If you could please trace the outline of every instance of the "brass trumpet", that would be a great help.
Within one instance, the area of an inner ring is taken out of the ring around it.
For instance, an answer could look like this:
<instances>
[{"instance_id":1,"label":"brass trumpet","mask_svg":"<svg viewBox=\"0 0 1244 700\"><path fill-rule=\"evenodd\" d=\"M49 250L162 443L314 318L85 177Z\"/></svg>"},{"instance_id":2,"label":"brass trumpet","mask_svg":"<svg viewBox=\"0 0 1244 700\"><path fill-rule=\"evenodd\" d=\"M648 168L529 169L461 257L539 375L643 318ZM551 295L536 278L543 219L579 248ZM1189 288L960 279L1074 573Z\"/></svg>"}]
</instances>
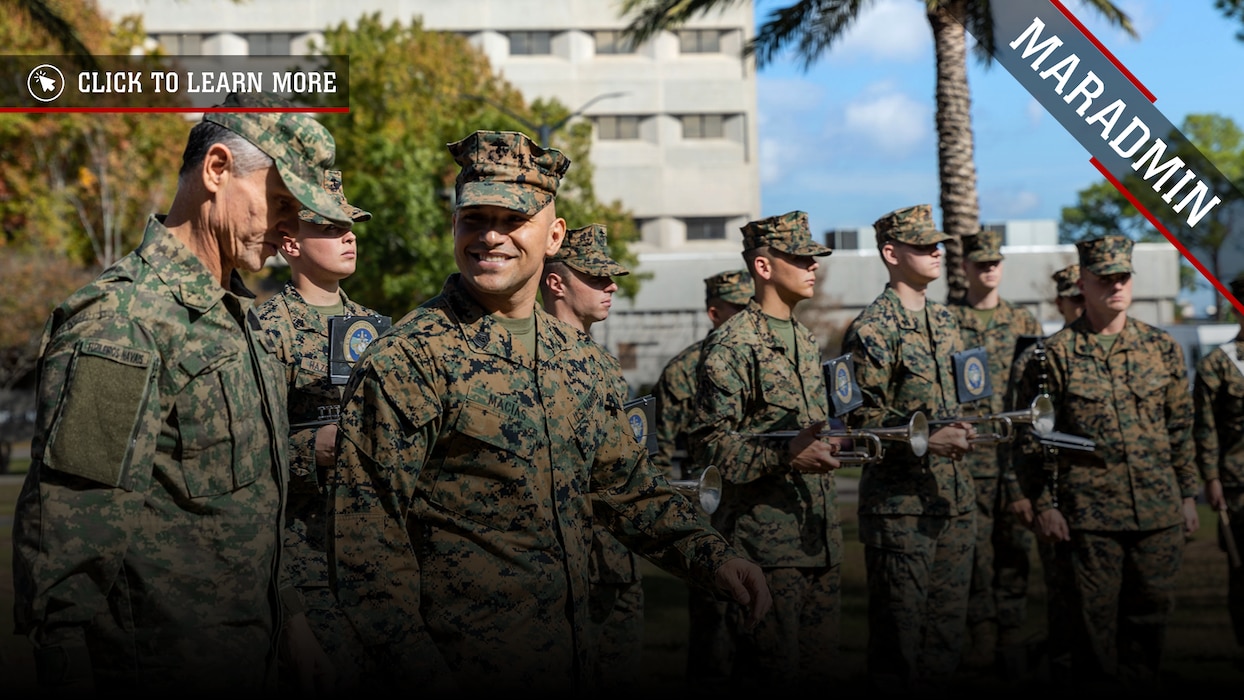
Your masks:
<instances>
[{"instance_id":1,"label":"brass trumpet","mask_svg":"<svg viewBox=\"0 0 1244 700\"><path fill-rule=\"evenodd\" d=\"M693 501L708 515L714 514L721 502L722 481L719 470L714 465L708 465L697 479L690 479L670 480L669 482L677 491Z\"/></svg>"},{"instance_id":2,"label":"brass trumpet","mask_svg":"<svg viewBox=\"0 0 1244 700\"><path fill-rule=\"evenodd\" d=\"M984 416L968 416L930 421L929 425L935 427L955 423L978 423L995 422L999 424L999 432L980 435L968 441L973 444L993 445L1010 442L1014 439L1014 423L1030 424L1039 437L1053 433L1055 421L1054 408L1051 400L1047 394L1041 394L1035 397L1028 408Z\"/></svg>"},{"instance_id":3,"label":"brass trumpet","mask_svg":"<svg viewBox=\"0 0 1244 700\"><path fill-rule=\"evenodd\" d=\"M818 433L818 437L845 438L855 441L862 440L866 448L840 451L836 456L841 465L851 465L873 463L881 461L884 452L881 440L899 441L908 443L914 455L921 458L928 450L929 423L923 412L915 411L906 425L882 428L869 428L834 430L825 430ZM761 433L736 433L744 437L764 437L793 438L801 431L789 430Z\"/></svg>"}]
</instances>

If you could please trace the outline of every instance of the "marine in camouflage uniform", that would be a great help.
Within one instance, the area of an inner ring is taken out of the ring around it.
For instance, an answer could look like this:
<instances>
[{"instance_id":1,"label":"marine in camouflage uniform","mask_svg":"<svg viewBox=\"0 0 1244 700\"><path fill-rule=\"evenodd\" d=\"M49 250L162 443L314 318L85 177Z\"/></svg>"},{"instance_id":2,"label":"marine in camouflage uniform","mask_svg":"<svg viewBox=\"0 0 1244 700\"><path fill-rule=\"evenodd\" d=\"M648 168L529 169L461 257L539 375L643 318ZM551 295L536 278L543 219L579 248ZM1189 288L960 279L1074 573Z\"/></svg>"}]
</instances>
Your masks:
<instances>
[{"instance_id":1,"label":"marine in camouflage uniform","mask_svg":"<svg viewBox=\"0 0 1244 700\"><path fill-rule=\"evenodd\" d=\"M16 629L32 641L39 682L46 687L93 683L98 693L248 692L270 688L281 618L278 599L279 543L287 474L285 386L272 342L262 332L237 268L257 272L304 205L335 221L345 220L345 212L318 187L318 174L334 160L334 139L317 121L296 113L210 113L190 132L177 192L167 215L149 218L141 245L53 310L42 337L38 395L38 434L32 443L32 462L15 511L13 531ZM287 105L271 96L229 96L224 106L262 107ZM249 173L239 169L238 160L266 155L275 161Z\"/></svg>"},{"instance_id":2,"label":"marine in camouflage uniform","mask_svg":"<svg viewBox=\"0 0 1244 700\"><path fill-rule=\"evenodd\" d=\"M1067 452L1059 455L1054 493L1045 490L1034 504L1038 537L1069 542L1075 593L1073 602L1072 671L1077 682L1123 683L1149 689L1161 664L1167 618L1173 606L1173 589L1182 558L1185 534L1198 528L1195 501L1198 486L1192 437L1193 410L1181 346L1166 332L1127 316L1132 287L1131 240L1119 235L1077 242L1085 311L1082 317L1050 338L1047 344L1049 392L1056 409L1056 430L1093 439L1097 447L1094 453ZM1035 395L1035 380L1030 367L1021 396ZM1025 482L1045 475L1019 475Z\"/></svg>"},{"instance_id":3,"label":"marine in camouflage uniform","mask_svg":"<svg viewBox=\"0 0 1244 700\"><path fill-rule=\"evenodd\" d=\"M694 406L696 390L696 375L705 340L701 339L684 348L666 364L653 390L658 451L653 458L653 463L678 479L695 476L689 463L684 474L683 463L687 447L687 429ZM728 678L733 654L731 638L724 626L727 604L703 589L688 586L688 641L686 673L688 681L695 683ZM747 306L754 293L754 286L746 270L731 270L705 278L706 312L714 329Z\"/></svg>"},{"instance_id":4,"label":"marine in camouflage uniform","mask_svg":"<svg viewBox=\"0 0 1244 700\"><path fill-rule=\"evenodd\" d=\"M904 692L944 683L958 665L963 640L975 537L975 484L961 454L968 450L971 430L953 423L931 433L929 452L917 458L904 443L886 448L882 461L863 466L858 493L859 533L865 548L869 610L868 675L883 692ZM961 416L950 356L964 348L956 317L946 306L924 298L928 285L940 275L940 243L950 237L934 228L930 205L918 205L889 212L874 223L877 244L891 279L884 292L855 319L844 338L843 353L851 353L864 404L844 417L852 429L906 425L917 410L931 420Z\"/></svg>"},{"instance_id":5,"label":"marine in camouflage uniform","mask_svg":"<svg viewBox=\"0 0 1244 700\"><path fill-rule=\"evenodd\" d=\"M1011 446L1003 442L994 447L981 446L968 454L964 460L976 486L976 539L967 618L972 643L963 660L965 666L981 668L994 664L1000 635L1004 646L1014 644L1025 618L1029 568L1029 552L1033 546L1033 533L1006 510L1000 485L999 463ZM987 398L963 405L964 415L987 416L1004 412L1006 388L1018 336L1041 334L1041 327L1031 312L1001 299L998 292L1004 259L1000 232L983 230L977 234L962 237L968 289L963 301L948 305L957 318L965 348L985 348L993 393Z\"/></svg>"},{"instance_id":6,"label":"marine in camouflage uniform","mask_svg":"<svg viewBox=\"0 0 1244 700\"><path fill-rule=\"evenodd\" d=\"M1072 585L1069 561L1071 555L1067 543L1037 539L1036 544L1045 586L1046 622L1045 654L1047 659L1049 679L1056 683L1069 681L1070 665L1069 591ZM1010 450L1003 452L1000 466L1002 495L1008 511L1020 525L1031 529L1034 517L1032 504L1049 485L1047 468L1053 465L1053 455L1034 440L1029 430L1018 430ZM1030 364L1038 361L1035 344L1023 349L1012 365L1008 382L1005 410L1010 411L1026 408L1043 390L1039 382L1026 388L1022 384ZM1079 265L1073 264L1057 271L1051 276L1056 292L1056 305L1067 326L1083 314L1084 302L1079 286ZM1032 481L1022 483L1017 477L1018 472L1034 477ZM1021 469L1013 466L1023 460L1029 463ZM1033 391L1032 396L1020 395L1020 391ZM1040 367L1034 367L1032 372L1040 372Z\"/></svg>"},{"instance_id":7,"label":"marine in camouflage uniform","mask_svg":"<svg viewBox=\"0 0 1244 700\"><path fill-rule=\"evenodd\" d=\"M751 598L757 619L767 611L769 595L757 566L743 560L651 463L627 421L601 346L535 306L543 258L557 251L566 228L552 206L555 191L570 162L558 151L540 148L520 133L478 132L448 147L459 166L454 219L455 256L460 272L449 276L440 294L406 316L368 348L354 367L342 402L338 464L329 480L332 495L330 569L338 601L377 664L365 681L404 690L564 691L591 685L593 654L589 632L589 562L593 521L600 520L628 547L673 573ZM592 514L592 496L605 506Z\"/></svg>"},{"instance_id":8,"label":"marine in camouflage uniform","mask_svg":"<svg viewBox=\"0 0 1244 700\"><path fill-rule=\"evenodd\" d=\"M592 666L596 669L595 685L620 695L630 694L638 683L643 653L644 601L639 558L603 526L603 512L592 526L592 548L589 560L590 598L589 602L590 626L596 658ZM613 277L630 274L628 270L610 257L605 225L593 224L567 232L559 251L546 259L541 282L541 301L545 311L589 336L592 324L607 319L613 293L618 289ZM612 354L600 352L608 366L606 372L616 379L619 402L627 401L629 390L619 363ZM593 498L593 512L608 507Z\"/></svg>"},{"instance_id":9,"label":"marine in camouflage uniform","mask_svg":"<svg viewBox=\"0 0 1244 700\"><path fill-rule=\"evenodd\" d=\"M840 593L842 547L833 470L837 468L836 447L817 437L828 421L828 398L822 377L820 348L813 334L792 316L796 302L814 295L818 258L833 251L812 241L805 213L799 211L751 222L742 227L744 254L756 290L747 307L727 320L705 340L688 440L690 460L697 470L715 464L723 480L722 502L712 522L733 545L762 566L774 599L774 614L750 631L732 604L727 610L725 627L733 642L732 678L763 687L814 687L833 678L839 645ZM778 430L802 430L797 438L761 438L745 435Z\"/></svg>"},{"instance_id":10,"label":"marine in camouflage uniform","mask_svg":"<svg viewBox=\"0 0 1244 700\"><path fill-rule=\"evenodd\" d=\"M1244 371L1239 360L1244 357L1244 329L1232 342L1214 349L1197 363L1193 389L1195 415L1194 434L1198 466L1206 487L1206 501L1216 511L1227 511L1237 547L1244 546ZM1244 646L1244 567L1230 567L1228 579L1228 608L1237 644ZM1231 292L1238 299L1244 299L1244 273L1231 280Z\"/></svg>"},{"instance_id":11,"label":"marine in camouflage uniform","mask_svg":"<svg viewBox=\"0 0 1244 700\"><path fill-rule=\"evenodd\" d=\"M357 249L353 223L369 221L372 214L349 203L344 195L341 170L326 170L321 184L347 214L352 224L340 227L309 209L299 211L300 228L296 235L286 235L281 250L291 269L292 280L256 310L261 324L276 348L277 358L283 363L288 390L289 444L289 478L283 542L285 580L281 592L287 615L305 613L312 632L346 687L352 684L348 675L360 666L348 622L339 614L329 585L326 529L327 491L323 476L333 459L321 447L317 461L317 443L331 445L335 442L336 422L343 387L332 382L329 371L330 341L329 316L375 316L376 312L349 299L339 282L354 272Z\"/></svg>"}]
</instances>

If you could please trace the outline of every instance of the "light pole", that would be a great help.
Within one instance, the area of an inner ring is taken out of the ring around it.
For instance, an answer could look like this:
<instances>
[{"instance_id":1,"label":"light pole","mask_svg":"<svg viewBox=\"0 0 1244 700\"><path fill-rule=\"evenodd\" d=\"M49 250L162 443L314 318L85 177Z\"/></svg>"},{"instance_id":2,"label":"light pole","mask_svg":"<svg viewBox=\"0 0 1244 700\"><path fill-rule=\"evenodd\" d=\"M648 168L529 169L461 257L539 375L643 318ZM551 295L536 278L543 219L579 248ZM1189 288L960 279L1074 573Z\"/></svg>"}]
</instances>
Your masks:
<instances>
[{"instance_id":1,"label":"light pole","mask_svg":"<svg viewBox=\"0 0 1244 700\"><path fill-rule=\"evenodd\" d=\"M629 94L629 92L621 91L600 94L590 99L566 117L552 124L544 123L537 125L518 115L502 105L484 96L469 94L462 95L464 98L485 102L492 106L537 134L541 148L549 148L551 135L564 127L571 119L582 114L588 107L597 102L604 99L620 97Z\"/></svg>"}]
</instances>

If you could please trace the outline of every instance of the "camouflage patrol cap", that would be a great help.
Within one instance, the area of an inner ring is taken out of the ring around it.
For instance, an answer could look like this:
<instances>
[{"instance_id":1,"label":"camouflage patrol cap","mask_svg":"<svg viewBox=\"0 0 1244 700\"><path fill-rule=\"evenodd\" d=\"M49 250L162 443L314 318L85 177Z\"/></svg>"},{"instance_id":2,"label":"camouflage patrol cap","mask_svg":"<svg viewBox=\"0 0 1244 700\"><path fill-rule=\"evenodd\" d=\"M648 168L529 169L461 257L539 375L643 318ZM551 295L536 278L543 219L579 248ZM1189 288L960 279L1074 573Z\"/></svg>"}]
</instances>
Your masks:
<instances>
[{"instance_id":1,"label":"camouflage patrol cap","mask_svg":"<svg viewBox=\"0 0 1244 700\"><path fill-rule=\"evenodd\" d=\"M743 247L745 251L767 246L791 255L802 256L826 256L832 254L832 249L812 240L806 212L793 211L785 214L750 222L740 228L743 234Z\"/></svg>"},{"instance_id":2,"label":"camouflage patrol cap","mask_svg":"<svg viewBox=\"0 0 1244 700\"><path fill-rule=\"evenodd\" d=\"M342 182L342 170L325 170L322 177L321 183L325 191L334 198L342 209L353 222L362 222L370 220L373 215L349 203L345 197ZM333 223L311 210L304 208L299 213L300 220L322 225L328 225Z\"/></svg>"},{"instance_id":3,"label":"camouflage patrol cap","mask_svg":"<svg viewBox=\"0 0 1244 700\"><path fill-rule=\"evenodd\" d=\"M220 107L235 108L247 111L209 112L203 116L204 121L217 124L243 137L273 159L284 184L303 206L335 224L348 225L351 219L335 199L321 187L321 173L333 165L335 158L335 141L327 129L305 113L261 111L265 108L291 108L293 104L271 93L230 93Z\"/></svg>"},{"instance_id":4,"label":"camouflage patrol cap","mask_svg":"<svg viewBox=\"0 0 1244 700\"><path fill-rule=\"evenodd\" d=\"M1079 264L1072 264L1056 272L1052 275L1052 279L1056 284L1057 296L1062 297L1073 297L1083 295L1077 284L1079 279Z\"/></svg>"},{"instance_id":5,"label":"camouflage patrol cap","mask_svg":"<svg viewBox=\"0 0 1244 700\"><path fill-rule=\"evenodd\" d=\"M940 243L953 237L937 229L933 222L931 205L921 204L896 210L882 216L873 223L878 249L887 242L894 241L915 245L927 245Z\"/></svg>"},{"instance_id":6,"label":"camouflage patrol cap","mask_svg":"<svg viewBox=\"0 0 1244 700\"><path fill-rule=\"evenodd\" d=\"M533 216L554 200L560 181L570 166L570 160L557 150L541 148L520 132L477 131L464 139L446 146L461 169L455 183L456 207L487 205L503 207Z\"/></svg>"},{"instance_id":7,"label":"camouflage patrol cap","mask_svg":"<svg viewBox=\"0 0 1244 700\"><path fill-rule=\"evenodd\" d=\"M1112 234L1092 239L1078 241L1076 245L1079 255L1079 263L1081 270L1086 270L1098 276L1104 276L1122 273L1134 273L1130 258L1135 241L1125 236Z\"/></svg>"},{"instance_id":8,"label":"camouflage patrol cap","mask_svg":"<svg viewBox=\"0 0 1244 700\"><path fill-rule=\"evenodd\" d=\"M976 234L962 236L964 259L973 262L996 262L1001 261L1005 258L1001 252L1002 236L998 231L983 229Z\"/></svg>"},{"instance_id":9,"label":"camouflage patrol cap","mask_svg":"<svg viewBox=\"0 0 1244 700\"><path fill-rule=\"evenodd\" d=\"M584 274L599 277L628 275L629 271L610 257L607 240L607 231L605 226L595 223L588 226L568 231L558 251L546 260L550 262L560 262Z\"/></svg>"},{"instance_id":10,"label":"camouflage patrol cap","mask_svg":"<svg viewBox=\"0 0 1244 700\"><path fill-rule=\"evenodd\" d=\"M714 298L737 305L746 305L754 295L754 285L748 272L744 270L733 270L719 273L704 280L706 292L706 303Z\"/></svg>"}]
</instances>

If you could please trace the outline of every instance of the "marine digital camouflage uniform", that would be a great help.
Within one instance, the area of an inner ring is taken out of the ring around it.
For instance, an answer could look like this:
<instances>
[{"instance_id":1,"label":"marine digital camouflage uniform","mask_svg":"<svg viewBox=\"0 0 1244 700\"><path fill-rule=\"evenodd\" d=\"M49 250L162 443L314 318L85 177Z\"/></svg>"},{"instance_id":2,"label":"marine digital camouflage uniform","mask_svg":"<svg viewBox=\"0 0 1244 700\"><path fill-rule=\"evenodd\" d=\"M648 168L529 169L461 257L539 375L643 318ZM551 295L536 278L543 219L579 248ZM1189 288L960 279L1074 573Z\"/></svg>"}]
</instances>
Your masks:
<instances>
[{"instance_id":1,"label":"marine digital camouflage uniform","mask_svg":"<svg viewBox=\"0 0 1244 700\"><path fill-rule=\"evenodd\" d=\"M1198 487L1192 436L1193 409L1181 346L1162 330L1130 317L1108 352L1091 329L1087 314L1051 337L1047 343L1049 391L1056 410L1056 430L1095 440L1095 453L1062 452L1057 462L1057 502L1071 532L1071 564L1075 587L1074 614L1077 630L1072 636L1072 671L1079 679L1151 683L1160 666L1167 618L1173 606L1173 592L1184 546L1182 499L1196 497ZM1119 235L1078 242L1081 270L1106 275L1132 271L1130 260L1132 241ZM1038 514L1053 507L1053 495L1046 489L1033 504ZM1034 371L1029 370L1021 396L1035 395ZM1037 480L1043 476L1019 474L1022 481ZM1016 469L1031 465L1020 461Z\"/></svg>"},{"instance_id":2,"label":"marine digital camouflage uniform","mask_svg":"<svg viewBox=\"0 0 1244 700\"><path fill-rule=\"evenodd\" d=\"M98 692L137 688L258 689L267 686L279 619L277 584L280 525L286 477L285 387L271 341L262 333L252 309L252 297L236 274L227 292L189 250L152 217L140 247L55 309L43 333L39 389L39 433L32 445L32 461L13 520L17 630L30 636L38 654L66 655L66 678L48 678L48 684L93 676Z\"/></svg>"},{"instance_id":3,"label":"marine digital camouflage uniform","mask_svg":"<svg viewBox=\"0 0 1244 700\"><path fill-rule=\"evenodd\" d=\"M869 608L868 673L882 690L899 691L913 683L943 680L955 670L963 642L975 534L974 515L976 490L966 464L930 454L916 458L907 445L888 446L881 461L863 466L859 485L858 504L860 540L865 546ZM923 313L906 311L894 289L888 288L856 317L844 338L843 353L851 353L864 404L844 417L850 428L905 426L916 411L923 411L929 420L960 416L951 356L964 348L955 315L944 305L927 300ZM915 245L932 245L948 238L933 226L930 206L922 205L890 212L874 223L879 248L890 239Z\"/></svg>"},{"instance_id":4,"label":"marine digital camouflage uniform","mask_svg":"<svg viewBox=\"0 0 1244 700\"><path fill-rule=\"evenodd\" d=\"M1197 363L1193 394L1195 416L1194 433L1197 461L1202 479L1207 483L1214 478L1220 480L1233 534L1238 547L1244 545L1244 374L1236 361L1244 356L1244 336L1239 335L1225 347L1215 348ZM1244 567L1229 567L1227 602L1237 644L1244 645ZM1230 286L1237 299L1244 298L1244 278L1237 277ZM1234 360L1228 353L1229 348L1234 354Z\"/></svg>"},{"instance_id":5,"label":"marine digital camouflage uniform","mask_svg":"<svg viewBox=\"0 0 1244 700\"><path fill-rule=\"evenodd\" d=\"M32 444L32 462L13 518L16 629L31 639L42 686L93 678L99 691L226 692L270 687L281 618L278 593L279 549L287 470L285 388L279 363L252 310L253 296L234 271L227 291L193 252L152 217L139 247L55 309L46 325L41 346L38 433ZM336 222L349 220L341 209L319 186L319 175L335 158L335 143L325 128L304 114L281 112L212 112L203 119L240 135L272 158L280 178L301 204ZM223 107L284 107L290 104L270 94L229 94Z\"/></svg>"},{"instance_id":6,"label":"marine digital camouflage uniform","mask_svg":"<svg viewBox=\"0 0 1244 700\"><path fill-rule=\"evenodd\" d=\"M337 663L339 673L347 673L359 663L349 655L349 625L337 611L329 585L327 562L328 541L326 527L327 489L314 457L317 426L289 430L289 484L283 536L284 566L282 597L293 610L303 609L322 647ZM291 425L333 418L338 414L343 386L332 384L329 373L329 334L327 320L318 310L309 306L291 282L258 308L258 316L265 331L271 338L279 360L283 363L288 390L288 417ZM371 316L376 312L350 300L342 290L343 316Z\"/></svg>"},{"instance_id":7,"label":"marine digital camouflage uniform","mask_svg":"<svg viewBox=\"0 0 1244 700\"><path fill-rule=\"evenodd\" d=\"M588 602L591 525L598 516L626 545L665 569L711 588L716 570L737 554L650 462L624 415L616 384L597 344L538 308L534 310L535 365L507 329L467 294L460 274L450 275L440 295L413 311L369 347L354 368L343 399L338 463L329 482L332 494L330 570L339 602L377 664L368 681L404 689L563 690L586 685L593 676ZM549 203L570 161L514 132L479 132L449 147L459 165L458 207L490 204L535 214ZM591 494L607 507L593 514Z\"/></svg>"},{"instance_id":8,"label":"marine digital camouflage uniform","mask_svg":"<svg viewBox=\"0 0 1244 700\"><path fill-rule=\"evenodd\" d=\"M1004 629L1015 630L1024 624L1029 572L1029 552L1033 546L1032 532L1007 511L1005 496L1001 491L999 463L1010 448L1010 443L1002 443L992 448L982 445L965 455L963 460L972 476L976 487L976 538L972 579L967 615L968 628L979 630L981 625L996 623ZM990 397L962 405L964 415L985 416L1005 411L1005 396L1017 339L1021 335L1038 335L1042 328L1030 311L1001 299L988 318L983 318L965 299L948 306L958 321L965 348L983 347L986 351L993 393ZM1001 233L983 229L979 234L963 237L964 259L971 262L1001 262ZM1016 425L1017 431L1026 429L1023 425Z\"/></svg>"},{"instance_id":9,"label":"marine digital camouflage uniform","mask_svg":"<svg viewBox=\"0 0 1244 700\"><path fill-rule=\"evenodd\" d=\"M594 521L592 529L593 542L589 563L590 598L589 609L594 648L597 655L593 664L596 674L593 684L621 694L638 683L643 651L644 596L638 556L624 545L599 521ZM559 262L583 274L595 277L628 275L629 271L610 257L605 226L598 223L568 231L558 252L547 258L547 262ZM620 404L628 400L629 390L617 358L600 348L599 357L607 375L616 379L615 391ZM593 511L609 507L593 498Z\"/></svg>"},{"instance_id":10,"label":"marine digital camouflage uniform","mask_svg":"<svg viewBox=\"0 0 1244 700\"><path fill-rule=\"evenodd\" d=\"M696 375L705 341L701 339L684 348L666 364L653 390L655 405L658 452L653 458L654 464L676 478L695 478L700 475L687 458L687 429L693 413L696 390ZM703 679L723 679L729 676L733 647L729 634L724 627L727 604L711 592L693 587L688 588L688 625L687 674L689 682L697 682ZM745 270L730 270L705 278L706 305L718 299L745 308L755 293L751 278ZM680 452L676 469L673 461Z\"/></svg>"},{"instance_id":11,"label":"marine digital camouflage uniform","mask_svg":"<svg viewBox=\"0 0 1244 700\"><path fill-rule=\"evenodd\" d=\"M688 440L691 461L697 470L713 464L722 472L722 502L711 521L734 546L762 567L773 597L773 611L750 632L743 627L743 611L735 603L728 606L725 623L733 639L732 676L768 686L813 685L833 678L839 645L841 539L834 475L793 471L787 449L789 439L752 438L735 434L801 428L829 418L819 347L811 332L791 317L795 342L793 357L754 298L747 307L727 320L705 340ZM743 229L744 251L769 246L792 255L824 256L832 251L812 241L803 211L748 223Z\"/></svg>"}]
</instances>

